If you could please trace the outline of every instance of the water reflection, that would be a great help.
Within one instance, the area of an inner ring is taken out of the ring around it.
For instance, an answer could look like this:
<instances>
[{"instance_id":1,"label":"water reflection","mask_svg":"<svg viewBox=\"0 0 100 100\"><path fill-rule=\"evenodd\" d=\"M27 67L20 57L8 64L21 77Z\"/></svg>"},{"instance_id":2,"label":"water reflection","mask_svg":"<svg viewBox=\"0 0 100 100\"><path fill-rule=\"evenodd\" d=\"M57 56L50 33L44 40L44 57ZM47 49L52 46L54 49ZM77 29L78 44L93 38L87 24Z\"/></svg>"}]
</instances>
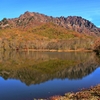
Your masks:
<instances>
[{"instance_id":1,"label":"water reflection","mask_svg":"<svg viewBox=\"0 0 100 100\"><path fill-rule=\"evenodd\" d=\"M95 85L100 83L100 78L99 80L100 72L100 67L99 69L100 62L100 58L95 55L95 54L91 52L88 53L82 52L38 52L0 52L0 100L33 100L33 98L46 98L54 95L58 95L60 94L62 95L67 92L74 91L78 91L78 89L80 89L84 87L86 88L92 86L90 85Z\"/></svg>"},{"instance_id":2,"label":"water reflection","mask_svg":"<svg viewBox=\"0 0 100 100\"><path fill-rule=\"evenodd\" d=\"M45 82L49 80L56 79L63 79L67 78L71 80L76 79L81 79L86 76L93 72L99 65L98 61L98 57L96 57L94 53L77 52L59 52L61 53L55 52L0 52L0 76L4 78L5 80L10 79L15 79L19 80L29 86L29 85L34 84L39 84L43 82Z\"/></svg>"}]
</instances>

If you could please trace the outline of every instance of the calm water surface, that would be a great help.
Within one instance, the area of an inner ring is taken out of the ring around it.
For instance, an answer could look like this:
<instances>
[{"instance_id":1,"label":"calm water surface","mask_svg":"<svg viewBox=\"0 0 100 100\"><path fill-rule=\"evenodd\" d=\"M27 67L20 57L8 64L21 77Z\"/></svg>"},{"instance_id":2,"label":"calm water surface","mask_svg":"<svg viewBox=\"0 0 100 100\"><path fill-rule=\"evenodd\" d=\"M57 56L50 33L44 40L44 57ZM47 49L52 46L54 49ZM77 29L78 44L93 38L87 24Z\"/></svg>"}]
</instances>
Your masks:
<instances>
[{"instance_id":1,"label":"calm water surface","mask_svg":"<svg viewBox=\"0 0 100 100\"><path fill-rule=\"evenodd\" d=\"M75 52L70 53L66 52L0 52L0 100L32 100L35 98L46 98L55 95L64 95L64 93L73 91L74 92L78 91L83 88L87 88L91 86L96 86L94 85L100 84L100 77L99 79L100 73L100 66L99 68L100 62L100 58L93 53Z\"/></svg>"}]
</instances>

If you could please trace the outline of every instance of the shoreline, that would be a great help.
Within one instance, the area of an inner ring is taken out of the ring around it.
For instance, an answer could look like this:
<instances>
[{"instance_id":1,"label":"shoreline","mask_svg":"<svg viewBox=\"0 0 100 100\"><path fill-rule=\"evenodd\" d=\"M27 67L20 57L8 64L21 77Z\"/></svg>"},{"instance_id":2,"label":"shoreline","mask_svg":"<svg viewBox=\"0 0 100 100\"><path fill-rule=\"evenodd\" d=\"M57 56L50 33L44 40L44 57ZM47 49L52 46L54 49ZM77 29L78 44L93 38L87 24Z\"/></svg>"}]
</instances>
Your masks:
<instances>
[{"instance_id":1,"label":"shoreline","mask_svg":"<svg viewBox=\"0 0 100 100\"><path fill-rule=\"evenodd\" d=\"M99 84L95 86L91 86L90 88L82 89L79 91L74 93L74 92L65 93L65 95L63 96L57 95L59 96L53 96L47 99L41 99L44 100L100 100L100 84ZM40 99L39 98L39 100L40 100Z\"/></svg>"},{"instance_id":2,"label":"shoreline","mask_svg":"<svg viewBox=\"0 0 100 100\"><path fill-rule=\"evenodd\" d=\"M15 50L18 51L32 52L30 51L37 52L92 52L94 50L86 50L82 49L72 50L60 50L50 49L52 50L46 49L24 49L20 50Z\"/></svg>"}]
</instances>

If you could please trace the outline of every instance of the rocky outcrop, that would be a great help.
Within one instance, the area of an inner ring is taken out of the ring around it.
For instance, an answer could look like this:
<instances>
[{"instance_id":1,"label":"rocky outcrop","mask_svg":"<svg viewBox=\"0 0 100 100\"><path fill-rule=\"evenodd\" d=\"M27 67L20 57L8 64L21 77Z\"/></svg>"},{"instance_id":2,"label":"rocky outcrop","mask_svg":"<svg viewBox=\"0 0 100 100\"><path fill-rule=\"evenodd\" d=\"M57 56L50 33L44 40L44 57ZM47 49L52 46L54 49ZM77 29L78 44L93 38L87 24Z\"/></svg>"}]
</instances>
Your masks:
<instances>
[{"instance_id":1,"label":"rocky outcrop","mask_svg":"<svg viewBox=\"0 0 100 100\"><path fill-rule=\"evenodd\" d=\"M100 36L100 31L94 24L87 20L81 17L74 16L70 16L65 19L66 24L66 28L67 26L68 28L76 31L80 33L89 34L87 35L92 35L97 36L95 35Z\"/></svg>"},{"instance_id":2,"label":"rocky outcrop","mask_svg":"<svg viewBox=\"0 0 100 100\"><path fill-rule=\"evenodd\" d=\"M24 28L35 27L41 25L41 24L50 22L58 25L63 27L67 29L73 30L80 33L83 33L87 35L98 36L100 36L100 29L95 26L94 24L87 20L81 17L76 16L62 17L57 17L55 18L51 16L49 16L42 14L32 12L28 12L28 11L26 12L18 17L19 18L9 19L5 19L5 18L1 21L0 22L0 26L1 28L10 27L10 28L13 27L20 27L26 29Z\"/></svg>"}]
</instances>

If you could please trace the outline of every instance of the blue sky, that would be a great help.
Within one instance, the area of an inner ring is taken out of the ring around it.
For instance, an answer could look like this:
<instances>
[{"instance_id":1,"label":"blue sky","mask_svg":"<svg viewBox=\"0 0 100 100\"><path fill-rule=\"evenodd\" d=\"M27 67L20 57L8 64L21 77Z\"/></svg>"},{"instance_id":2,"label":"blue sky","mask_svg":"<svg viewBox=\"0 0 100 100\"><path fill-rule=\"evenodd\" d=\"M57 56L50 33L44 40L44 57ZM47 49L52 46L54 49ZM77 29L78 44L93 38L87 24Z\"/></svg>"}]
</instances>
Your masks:
<instances>
[{"instance_id":1,"label":"blue sky","mask_svg":"<svg viewBox=\"0 0 100 100\"><path fill-rule=\"evenodd\" d=\"M80 16L84 18L89 20L97 26L100 26L100 0L0 0L0 20L2 20L4 18L13 18L18 17L22 14L27 11L33 12L37 12L50 16L56 17L65 16L63 17L72 16Z\"/></svg>"}]
</instances>

